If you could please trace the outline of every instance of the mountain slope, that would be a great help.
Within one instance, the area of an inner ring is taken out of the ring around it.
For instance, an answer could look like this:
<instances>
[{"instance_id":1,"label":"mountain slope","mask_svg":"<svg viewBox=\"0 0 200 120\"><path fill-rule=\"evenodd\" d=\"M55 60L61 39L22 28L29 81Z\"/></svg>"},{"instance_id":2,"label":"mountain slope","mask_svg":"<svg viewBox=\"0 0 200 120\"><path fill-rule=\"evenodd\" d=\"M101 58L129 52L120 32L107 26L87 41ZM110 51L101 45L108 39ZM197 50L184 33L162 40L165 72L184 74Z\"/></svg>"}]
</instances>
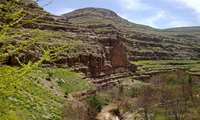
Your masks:
<instances>
[{"instance_id":1,"label":"mountain slope","mask_svg":"<svg viewBox=\"0 0 200 120\"><path fill-rule=\"evenodd\" d=\"M165 29L165 31L174 32L200 32L200 27L199 26L195 26L193 27L181 27L173 28Z\"/></svg>"},{"instance_id":2,"label":"mountain slope","mask_svg":"<svg viewBox=\"0 0 200 120\"><path fill-rule=\"evenodd\" d=\"M112 11L106 9L98 8L86 8L82 9L76 10L72 12L62 15L62 19L66 20L71 23L77 25L81 26L85 28L89 28L96 33L97 36L103 36L114 33L118 35L125 45L127 50L129 54L129 59L194 59L199 58L199 50L200 44L196 43L199 38L199 33L194 31L199 28L193 28L192 26L189 30L187 27L187 31L190 31L190 34L186 34L185 32L177 32L181 30L181 28L178 30L171 29L167 30L161 30L142 25L135 24L128 21L122 18Z\"/></svg>"},{"instance_id":3,"label":"mountain slope","mask_svg":"<svg viewBox=\"0 0 200 120\"><path fill-rule=\"evenodd\" d=\"M103 24L112 24L116 27L120 27L122 29L126 27L126 29L135 29L137 28L139 30L152 30L154 29L148 26L142 25L141 25L129 22L129 21L119 16L114 12L110 10L102 8L96 8L88 7L90 8L85 8L79 9L69 13L61 15L65 18L65 19L72 23L82 25L89 25L96 24L94 25Z\"/></svg>"}]
</instances>

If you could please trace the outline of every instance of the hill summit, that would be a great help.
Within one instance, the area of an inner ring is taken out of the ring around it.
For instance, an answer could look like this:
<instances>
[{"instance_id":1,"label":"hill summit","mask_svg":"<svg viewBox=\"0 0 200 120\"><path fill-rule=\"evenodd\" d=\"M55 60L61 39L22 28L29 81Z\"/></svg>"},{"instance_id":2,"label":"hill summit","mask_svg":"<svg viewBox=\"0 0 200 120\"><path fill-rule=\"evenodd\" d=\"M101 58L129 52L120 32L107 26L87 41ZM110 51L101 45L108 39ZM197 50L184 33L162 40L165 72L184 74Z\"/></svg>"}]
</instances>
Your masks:
<instances>
[{"instance_id":1,"label":"hill summit","mask_svg":"<svg viewBox=\"0 0 200 120\"><path fill-rule=\"evenodd\" d=\"M101 8L87 7L89 8L84 8L76 10L67 14L64 14L62 15L70 18L71 17L77 17L86 16L84 17L89 16L93 16L107 18L114 18L119 17L116 13L108 9Z\"/></svg>"}]
</instances>

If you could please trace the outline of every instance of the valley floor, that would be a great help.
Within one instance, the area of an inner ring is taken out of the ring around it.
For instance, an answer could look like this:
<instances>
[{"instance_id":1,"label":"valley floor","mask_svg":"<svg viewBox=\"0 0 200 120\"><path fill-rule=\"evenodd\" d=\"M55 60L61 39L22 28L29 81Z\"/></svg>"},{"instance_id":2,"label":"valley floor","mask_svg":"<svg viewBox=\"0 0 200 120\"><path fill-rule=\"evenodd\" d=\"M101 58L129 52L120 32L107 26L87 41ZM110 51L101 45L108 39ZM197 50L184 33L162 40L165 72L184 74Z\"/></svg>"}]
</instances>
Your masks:
<instances>
[{"instance_id":1,"label":"valley floor","mask_svg":"<svg viewBox=\"0 0 200 120\"><path fill-rule=\"evenodd\" d=\"M29 70L30 66L21 68L17 67L5 66L0 66L0 120L7 120L63 120L63 116L65 120L78 120L84 116L84 120L91 120L95 119L97 114L108 105L114 104L117 106L114 110L110 110L113 115L116 111L123 120L142 120L140 119L151 120L199 120L200 116L199 117L200 110L199 105L200 97L199 99L200 85L200 60L144 60L140 61L134 61L130 63L137 65L137 71L132 76L125 78L117 85L110 88L109 87L103 90L97 91L95 95L89 96L83 100L80 101L70 95L89 90L95 90L95 86L82 74L73 72L69 69L57 68L36 68ZM103 120L100 116L99 120Z\"/></svg>"}]
</instances>

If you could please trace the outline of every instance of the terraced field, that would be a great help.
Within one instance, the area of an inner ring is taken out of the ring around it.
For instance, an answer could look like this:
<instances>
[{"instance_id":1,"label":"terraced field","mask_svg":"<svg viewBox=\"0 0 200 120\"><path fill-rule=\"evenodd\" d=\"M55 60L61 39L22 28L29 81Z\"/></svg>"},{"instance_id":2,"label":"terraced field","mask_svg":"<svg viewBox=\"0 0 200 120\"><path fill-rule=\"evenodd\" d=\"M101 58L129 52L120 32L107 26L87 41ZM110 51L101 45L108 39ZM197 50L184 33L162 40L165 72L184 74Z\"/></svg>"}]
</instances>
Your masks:
<instances>
[{"instance_id":1,"label":"terraced field","mask_svg":"<svg viewBox=\"0 0 200 120\"><path fill-rule=\"evenodd\" d=\"M192 74L200 74L199 71L200 73L200 60L141 60L137 61L132 61L131 63L136 65L138 66L137 73L141 73L139 74L145 73L152 72L152 73L168 71L172 71L178 69L186 70L186 71L191 73Z\"/></svg>"}]
</instances>

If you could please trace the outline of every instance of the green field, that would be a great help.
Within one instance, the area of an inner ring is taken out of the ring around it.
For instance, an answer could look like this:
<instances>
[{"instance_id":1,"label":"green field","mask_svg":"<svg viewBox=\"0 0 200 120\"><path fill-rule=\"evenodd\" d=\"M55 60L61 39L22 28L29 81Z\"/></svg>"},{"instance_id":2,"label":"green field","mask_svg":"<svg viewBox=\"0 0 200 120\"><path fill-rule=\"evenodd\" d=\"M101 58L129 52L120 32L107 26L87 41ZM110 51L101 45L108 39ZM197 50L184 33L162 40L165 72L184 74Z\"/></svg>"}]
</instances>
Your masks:
<instances>
[{"instance_id":1,"label":"green field","mask_svg":"<svg viewBox=\"0 0 200 120\"><path fill-rule=\"evenodd\" d=\"M67 69L55 68L40 68L33 70L25 75L24 76L23 68L12 67L6 66L0 66L0 95L1 93L0 100L0 120L50 120L48 119L57 120L61 120L63 109L64 99L64 95L74 92L78 92L84 90L90 89L91 85L86 80L82 79L83 75L71 71ZM57 91L58 95L57 95L52 91ZM52 86L48 86L49 83Z\"/></svg>"},{"instance_id":2,"label":"green field","mask_svg":"<svg viewBox=\"0 0 200 120\"><path fill-rule=\"evenodd\" d=\"M144 73L143 72L160 71L171 70L180 69L184 69L191 73L196 74L200 74L200 60L140 60L138 61L133 61L130 63L137 65L138 67L138 72Z\"/></svg>"}]
</instances>

